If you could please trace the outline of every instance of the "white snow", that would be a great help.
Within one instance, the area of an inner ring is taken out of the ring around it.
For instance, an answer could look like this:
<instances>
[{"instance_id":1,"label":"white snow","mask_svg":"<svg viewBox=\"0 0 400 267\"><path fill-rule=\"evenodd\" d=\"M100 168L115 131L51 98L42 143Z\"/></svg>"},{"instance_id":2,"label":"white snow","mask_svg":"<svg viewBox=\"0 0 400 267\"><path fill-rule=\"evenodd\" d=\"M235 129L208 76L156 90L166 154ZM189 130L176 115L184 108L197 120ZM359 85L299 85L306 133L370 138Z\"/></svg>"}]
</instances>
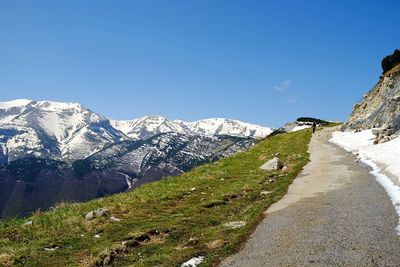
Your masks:
<instances>
[{"instance_id":1,"label":"white snow","mask_svg":"<svg viewBox=\"0 0 400 267\"><path fill-rule=\"evenodd\" d=\"M123 176L124 176L125 179L128 187L128 190L132 188L132 180L131 182L132 178L130 176L125 174L121 172L117 172L120 174Z\"/></svg>"},{"instance_id":2,"label":"white snow","mask_svg":"<svg viewBox=\"0 0 400 267\"><path fill-rule=\"evenodd\" d=\"M13 100L5 102L0 102L0 109L8 109L14 107L19 107L28 105L33 100L23 99L15 99L17 100Z\"/></svg>"},{"instance_id":3,"label":"white snow","mask_svg":"<svg viewBox=\"0 0 400 267\"><path fill-rule=\"evenodd\" d=\"M294 132L309 128L313 127L312 126L312 125L303 124L305 125L298 125L294 127L291 131L292 132Z\"/></svg>"},{"instance_id":4,"label":"white snow","mask_svg":"<svg viewBox=\"0 0 400 267\"><path fill-rule=\"evenodd\" d=\"M366 130L357 133L353 132L334 132L330 141L334 143L348 151L358 154L362 161L374 169L370 173L374 175L376 179L386 191L389 195L399 217L400 217L400 137L385 143L374 145L373 141L376 137L372 134L372 130ZM396 232L400 235L400 219L399 224L396 228ZM381 172L381 171L389 173L390 178Z\"/></svg>"},{"instance_id":5,"label":"white snow","mask_svg":"<svg viewBox=\"0 0 400 267\"><path fill-rule=\"evenodd\" d=\"M249 137L262 138L267 136L272 133L273 129L262 126L224 118L213 118L201 120L193 122L187 122L179 120L170 120L164 117L156 115L148 116L133 120L119 121L109 120L113 127L119 130L128 136L135 139L142 139L158 133L175 132L182 134L199 134L208 136L219 135L227 135L243 137Z\"/></svg>"},{"instance_id":6,"label":"white snow","mask_svg":"<svg viewBox=\"0 0 400 267\"><path fill-rule=\"evenodd\" d=\"M241 121L229 119L221 118L211 118L188 123L186 124L191 130L197 133L201 133L207 135L216 135L214 134L223 135L231 135L236 136L247 137L251 136L257 138L262 138L267 136L273 132L271 128L253 124L247 123Z\"/></svg>"},{"instance_id":7,"label":"white snow","mask_svg":"<svg viewBox=\"0 0 400 267\"><path fill-rule=\"evenodd\" d=\"M199 257L195 257L182 264L181 267L195 267L201 263L204 259L204 257L202 256L197 256Z\"/></svg>"},{"instance_id":8,"label":"white snow","mask_svg":"<svg viewBox=\"0 0 400 267\"><path fill-rule=\"evenodd\" d=\"M270 128L234 120L219 118L201 120L194 122L187 122L176 120L170 120L164 117L156 115L148 116L129 121L120 121L110 120L108 126L108 119L89 110L76 103L67 103L51 101L34 101L22 99L5 102L0 102L0 122L1 128L16 132L10 136L2 136L0 143L3 153L22 156L28 151L37 156L48 154L55 159L75 160L84 158L98 151L107 145L121 140L130 138L135 140L148 138L157 134L171 132L186 135L205 135L211 138L217 135L224 135L261 138L270 134L274 130ZM56 147L48 148L49 144Z\"/></svg>"}]
</instances>

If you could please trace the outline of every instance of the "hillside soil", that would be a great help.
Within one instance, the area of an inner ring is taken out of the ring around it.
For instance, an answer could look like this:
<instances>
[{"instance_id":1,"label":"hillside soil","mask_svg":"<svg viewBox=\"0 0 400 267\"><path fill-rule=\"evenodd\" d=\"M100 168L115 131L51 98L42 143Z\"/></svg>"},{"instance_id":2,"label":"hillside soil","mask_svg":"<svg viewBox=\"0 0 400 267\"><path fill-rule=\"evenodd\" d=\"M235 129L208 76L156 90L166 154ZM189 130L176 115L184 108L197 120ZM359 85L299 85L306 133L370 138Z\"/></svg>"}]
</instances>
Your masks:
<instances>
[{"instance_id":1,"label":"hillside soil","mask_svg":"<svg viewBox=\"0 0 400 267\"><path fill-rule=\"evenodd\" d=\"M362 266L400 266L400 238L394 230L398 222L398 218L388 196L371 175L367 166L358 162L356 158L328 141L331 135L332 128L328 128L314 134L309 147L310 156L311 160L289 188L288 194L268 209L265 218L252 235L240 252L224 260L219 266Z\"/></svg>"}]
</instances>

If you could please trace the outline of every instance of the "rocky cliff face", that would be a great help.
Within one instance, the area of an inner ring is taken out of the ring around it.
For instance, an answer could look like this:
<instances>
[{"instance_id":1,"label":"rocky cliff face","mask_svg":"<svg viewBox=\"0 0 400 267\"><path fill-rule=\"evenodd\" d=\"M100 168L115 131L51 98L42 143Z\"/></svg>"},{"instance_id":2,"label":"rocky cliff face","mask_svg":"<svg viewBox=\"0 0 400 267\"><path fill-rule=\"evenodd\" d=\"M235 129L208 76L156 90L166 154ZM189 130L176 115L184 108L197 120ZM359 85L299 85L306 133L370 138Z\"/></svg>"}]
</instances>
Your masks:
<instances>
[{"instance_id":1,"label":"rocky cliff face","mask_svg":"<svg viewBox=\"0 0 400 267\"><path fill-rule=\"evenodd\" d=\"M364 95L363 100L355 105L352 113L349 119L345 125L346 129L358 129L381 128L383 133L384 132L387 137L391 138L395 137L395 133L400 133L400 64L385 74L374 88Z\"/></svg>"}]
</instances>

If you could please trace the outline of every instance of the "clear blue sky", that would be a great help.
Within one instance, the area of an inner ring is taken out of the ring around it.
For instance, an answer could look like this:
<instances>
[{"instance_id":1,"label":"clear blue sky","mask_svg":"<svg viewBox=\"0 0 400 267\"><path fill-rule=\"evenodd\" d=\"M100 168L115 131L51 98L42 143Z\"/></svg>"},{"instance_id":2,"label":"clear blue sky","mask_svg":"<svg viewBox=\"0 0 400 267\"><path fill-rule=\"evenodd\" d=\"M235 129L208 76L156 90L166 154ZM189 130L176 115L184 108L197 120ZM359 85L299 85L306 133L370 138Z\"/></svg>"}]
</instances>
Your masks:
<instances>
[{"instance_id":1,"label":"clear blue sky","mask_svg":"<svg viewBox=\"0 0 400 267\"><path fill-rule=\"evenodd\" d=\"M211 117L227 117L264 125L277 127L300 116L312 116L335 120L346 120L355 102L376 83L381 72L380 62L383 56L400 47L399 1L357 0L319 1L256 1L250 0L154 1L150 0L134 1L36 1L0 0L0 101L18 98L78 102L96 112L115 119L129 119L150 114L160 114L172 119L193 120Z\"/></svg>"}]
</instances>

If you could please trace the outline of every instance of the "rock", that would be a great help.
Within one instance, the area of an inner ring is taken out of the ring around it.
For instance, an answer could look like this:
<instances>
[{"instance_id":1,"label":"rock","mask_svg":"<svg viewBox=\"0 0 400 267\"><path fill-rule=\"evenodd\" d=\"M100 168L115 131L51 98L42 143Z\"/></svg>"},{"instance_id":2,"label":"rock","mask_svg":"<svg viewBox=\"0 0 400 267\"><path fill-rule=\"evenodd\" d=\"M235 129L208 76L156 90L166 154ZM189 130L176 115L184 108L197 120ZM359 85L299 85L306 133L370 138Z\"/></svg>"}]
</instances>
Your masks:
<instances>
[{"instance_id":1,"label":"rock","mask_svg":"<svg viewBox=\"0 0 400 267\"><path fill-rule=\"evenodd\" d=\"M384 136L384 137L380 139L378 143L381 143L379 144L384 143L390 141L390 137L388 136Z\"/></svg>"},{"instance_id":2,"label":"rock","mask_svg":"<svg viewBox=\"0 0 400 267\"><path fill-rule=\"evenodd\" d=\"M29 222L28 220L25 224L24 222L24 226L32 226L33 225L33 221L31 219Z\"/></svg>"},{"instance_id":3,"label":"rock","mask_svg":"<svg viewBox=\"0 0 400 267\"><path fill-rule=\"evenodd\" d=\"M283 165L279 157L274 157L274 158L268 161L261 166L260 169L267 170L280 170L283 166Z\"/></svg>"},{"instance_id":4,"label":"rock","mask_svg":"<svg viewBox=\"0 0 400 267\"><path fill-rule=\"evenodd\" d=\"M281 170L282 172L286 172L288 169L288 167L287 166L283 166Z\"/></svg>"},{"instance_id":5,"label":"rock","mask_svg":"<svg viewBox=\"0 0 400 267\"><path fill-rule=\"evenodd\" d=\"M361 128L368 129L375 127L379 127L380 129L373 130L373 134L377 136L381 130L390 130L389 132L395 133L400 132L400 118L398 115L400 112L399 98L400 100L400 73L398 72L391 75L384 75L384 78L371 90L365 95L359 109L357 105L355 106L349 120L345 123L346 128L351 129Z\"/></svg>"},{"instance_id":6,"label":"rock","mask_svg":"<svg viewBox=\"0 0 400 267\"><path fill-rule=\"evenodd\" d=\"M110 219L111 221L115 221L116 222L121 221L121 219L111 216Z\"/></svg>"},{"instance_id":7,"label":"rock","mask_svg":"<svg viewBox=\"0 0 400 267\"><path fill-rule=\"evenodd\" d=\"M103 208L99 208L99 209L88 212L85 216L85 219L88 220L93 220L91 219L102 217L107 215L107 209Z\"/></svg>"},{"instance_id":8,"label":"rock","mask_svg":"<svg viewBox=\"0 0 400 267\"><path fill-rule=\"evenodd\" d=\"M383 132L383 129L381 128L375 128L377 129L372 129L371 131L373 135L378 136Z\"/></svg>"},{"instance_id":9,"label":"rock","mask_svg":"<svg viewBox=\"0 0 400 267\"><path fill-rule=\"evenodd\" d=\"M260 194L262 196L266 196L272 193L271 191L261 191Z\"/></svg>"},{"instance_id":10,"label":"rock","mask_svg":"<svg viewBox=\"0 0 400 267\"><path fill-rule=\"evenodd\" d=\"M243 221L231 221L233 222L228 222L223 225L223 226L233 229L239 228L244 226L247 224Z\"/></svg>"},{"instance_id":11,"label":"rock","mask_svg":"<svg viewBox=\"0 0 400 267\"><path fill-rule=\"evenodd\" d=\"M92 237L96 238L98 238L102 237L98 234L97 234Z\"/></svg>"},{"instance_id":12,"label":"rock","mask_svg":"<svg viewBox=\"0 0 400 267\"><path fill-rule=\"evenodd\" d=\"M45 251L54 251L60 248L58 247L60 246L54 245L53 246L47 247L44 248Z\"/></svg>"}]
</instances>

